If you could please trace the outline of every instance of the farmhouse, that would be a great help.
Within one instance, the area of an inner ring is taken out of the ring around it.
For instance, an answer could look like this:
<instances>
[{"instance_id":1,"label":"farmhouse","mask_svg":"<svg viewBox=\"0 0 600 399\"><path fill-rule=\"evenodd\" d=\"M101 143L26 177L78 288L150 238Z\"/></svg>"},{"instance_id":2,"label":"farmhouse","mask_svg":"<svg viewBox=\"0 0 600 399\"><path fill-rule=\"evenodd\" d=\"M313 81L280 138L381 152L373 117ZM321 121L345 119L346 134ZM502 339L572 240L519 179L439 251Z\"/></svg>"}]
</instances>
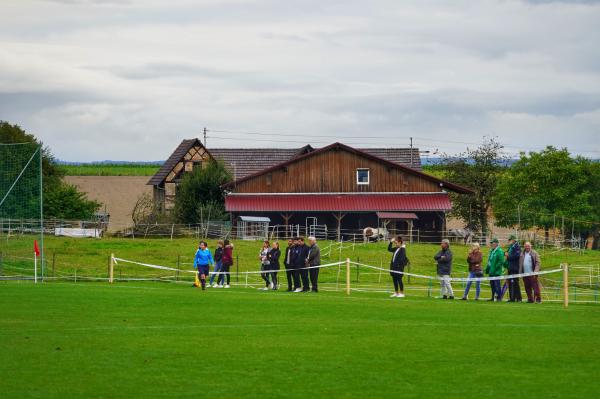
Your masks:
<instances>
[{"instance_id":1,"label":"farmhouse","mask_svg":"<svg viewBox=\"0 0 600 399\"><path fill-rule=\"evenodd\" d=\"M148 184L153 185L155 202L166 210L172 208L177 185L184 173L203 166L209 159L221 159L232 172L234 180L225 186L227 192L225 204L234 225L249 236L254 232L260 237L266 225L290 233L300 230L309 234L348 239L361 235L363 229L370 227L394 234L402 234L412 238L416 233L425 241L438 240L445 227L447 213L451 208L448 191L469 194L470 190L439 179L422 172L418 149L392 148L356 149L337 142L317 150L309 145L295 149L206 149L198 139L183 141Z\"/></svg>"}]
</instances>

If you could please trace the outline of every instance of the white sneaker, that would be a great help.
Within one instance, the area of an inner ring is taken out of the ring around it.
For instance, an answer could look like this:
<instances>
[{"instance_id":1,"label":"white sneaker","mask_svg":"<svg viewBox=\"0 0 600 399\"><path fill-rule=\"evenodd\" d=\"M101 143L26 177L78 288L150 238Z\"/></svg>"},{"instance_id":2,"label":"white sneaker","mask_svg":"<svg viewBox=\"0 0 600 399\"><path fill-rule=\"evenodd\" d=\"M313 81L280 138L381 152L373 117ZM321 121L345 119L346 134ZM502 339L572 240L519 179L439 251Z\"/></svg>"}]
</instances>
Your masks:
<instances>
[{"instance_id":1,"label":"white sneaker","mask_svg":"<svg viewBox=\"0 0 600 399\"><path fill-rule=\"evenodd\" d=\"M298 288L293 292L299 293L297 292L302 292L303 291L302 288Z\"/></svg>"},{"instance_id":2,"label":"white sneaker","mask_svg":"<svg viewBox=\"0 0 600 399\"><path fill-rule=\"evenodd\" d=\"M223 288L223 286L219 284L215 286L217 287L215 288Z\"/></svg>"},{"instance_id":3,"label":"white sneaker","mask_svg":"<svg viewBox=\"0 0 600 399\"><path fill-rule=\"evenodd\" d=\"M231 285L228 284L224 285L224 288L230 288L230 286Z\"/></svg>"},{"instance_id":4,"label":"white sneaker","mask_svg":"<svg viewBox=\"0 0 600 399\"><path fill-rule=\"evenodd\" d=\"M273 288L273 283L270 283L268 288L272 290Z\"/></svg>"},{"instance_id":5,"label":"white sneaker","mask_svg":"<svg viewBox=\"0 0 600 399\"><path fill-rule=\"evenodd\" d=\"M400 293L396 295L398 296L396 297L403 298L406 296L404 294Z\"/></svg>"},{"instance_id":6,"label":"white sneaker","mask_svg":"<svg viewBox=\"0 0 600 399\"><path fill-rule=\"evenodd\" d=\"M214 288L218 285L216 283L212 283L214 284L208 285L208 287Z\"/></svg>"},{"instance_id":7,"label":"white sneaker","mask_svg":"<svg viewBox=\"0 0 600 399\"><path fill-rule=\"evenodd\" d=\"M259 290L263 291L267 291L270 289L267 287L262 287L264 288L259 288Z\"/></svg>"},{"instance_id":8,"label":"white sneaker","mask_svg":"<svg viewBox=\"0 0 600 399\"><path fill-rule=\"evenodd\" d=\"M397 295L396 293L393 293L393 294L389 296L393 298L398 296Z\"/></svg>"}]
</instances>

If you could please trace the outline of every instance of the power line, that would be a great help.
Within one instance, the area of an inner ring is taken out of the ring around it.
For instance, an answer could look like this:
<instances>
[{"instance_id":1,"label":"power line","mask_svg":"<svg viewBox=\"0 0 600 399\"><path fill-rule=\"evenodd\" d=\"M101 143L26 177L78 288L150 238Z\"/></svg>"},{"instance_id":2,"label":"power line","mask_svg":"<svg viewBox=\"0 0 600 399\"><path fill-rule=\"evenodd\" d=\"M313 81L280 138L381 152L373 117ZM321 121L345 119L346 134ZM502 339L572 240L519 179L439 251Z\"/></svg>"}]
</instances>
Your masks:
<instances>
[{"instance_id":1,"label":"power line","mask_svg":"<svg viewBox=\"0 0 600 399\"><path fill-rule=\"evenodd\" d=\"M361 139L360 137L352 136L342 137L335 135L315 135L300 133L271 132L243 131L221 130L211 130L208 132L242 135L277 137L289 137L302 138L302 137L323 139L330 138L336 141L342 141L350 143L347 139ZM473 145L480 145L482 142L475 142L448 140L444 140L430 137L418 136L415 140L438 143L450 144ZM403 139L410 140L412 136L378 136L368 135L368 139L379 139L392 140ZM504 148L509 148L521 151L525 150L532 151L539 151L539 148L517 146L503 145ZM600 153L600 150L592 150L586 149L572 148L570 150L585 153ZM306 141L296 141L271 139L265 141L278 142L290 142L303 143ZM318 140L313 142L328 143L331 140ZM218 136L219 139L230 139L224 137ZM367 143L363 141L355 144ZM259 141L257 138L252 141ZM384 144L389 145L389 141Z\"/></svg>"}]
</instances>

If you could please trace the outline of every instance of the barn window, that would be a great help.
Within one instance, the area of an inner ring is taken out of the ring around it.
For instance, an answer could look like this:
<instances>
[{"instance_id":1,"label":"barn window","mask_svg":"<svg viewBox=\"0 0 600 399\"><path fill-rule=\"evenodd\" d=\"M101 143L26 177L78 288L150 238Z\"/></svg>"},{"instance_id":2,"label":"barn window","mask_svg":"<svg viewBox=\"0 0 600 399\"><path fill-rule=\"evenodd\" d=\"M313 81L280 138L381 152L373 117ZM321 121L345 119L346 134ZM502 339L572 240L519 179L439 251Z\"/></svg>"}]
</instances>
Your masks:
<instances>
[{"instance_id":1,"label":"barn window","mask_svg":"<svg viewBox=\"0 0 600 399\"><path fill-rule=\"evenodd\" d=\"M362 168L358 168L356 171L356 180L358 185L368 185L369 183L369 169Z\"/></svg>"},{"instance_id":2,"label":"barn window","mask_svg":"<svg viewBox=\"0 0 600 399\"><path fill-rule=\"evenodd\" d=\"M201 169L202 167L202 161L194 161L193 163L193 167L194 171L196 169Z\"/></svg>"}]
</instances>

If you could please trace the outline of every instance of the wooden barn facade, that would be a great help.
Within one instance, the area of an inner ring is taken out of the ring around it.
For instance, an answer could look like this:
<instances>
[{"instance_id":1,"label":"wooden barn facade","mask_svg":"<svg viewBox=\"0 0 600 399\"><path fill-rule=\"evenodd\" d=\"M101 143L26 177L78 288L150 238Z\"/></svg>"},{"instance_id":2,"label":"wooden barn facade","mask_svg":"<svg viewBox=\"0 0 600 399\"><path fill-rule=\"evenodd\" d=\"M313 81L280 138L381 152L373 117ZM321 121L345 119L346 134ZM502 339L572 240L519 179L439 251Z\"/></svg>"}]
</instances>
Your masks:
<instances>
[{"instance_id":1,"label":"wooden barn facade","mask_svg":"<svg viewBox=\"0 0 600 399\"><path fill-rule=\"evenodd\" d=\"M233 222L241 215L268 217L273 225L302 225L310 233L309 226L326 226L327 236L342 239L350 239L366 228L384 228L393 234L414 234L415 230L424 232L423 240L433 241L439 239L445 227L446 213L452 208L447 190L465 194L472 193L469 189L449 183L416 170L340 143L334 144L312 151L227 184L226 209L231 213Z\"/></svg>"}]
</instances>

